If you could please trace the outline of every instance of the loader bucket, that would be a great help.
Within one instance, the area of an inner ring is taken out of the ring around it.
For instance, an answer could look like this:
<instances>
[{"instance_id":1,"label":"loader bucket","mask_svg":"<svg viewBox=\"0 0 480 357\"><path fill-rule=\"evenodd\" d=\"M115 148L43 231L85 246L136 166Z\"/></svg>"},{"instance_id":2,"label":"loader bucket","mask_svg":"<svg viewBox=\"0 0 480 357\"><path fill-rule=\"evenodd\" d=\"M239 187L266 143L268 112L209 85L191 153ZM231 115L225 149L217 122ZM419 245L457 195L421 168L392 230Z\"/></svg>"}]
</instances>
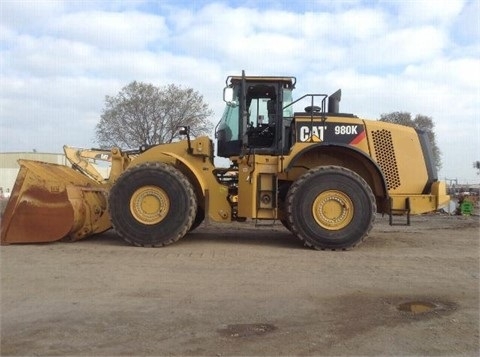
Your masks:
<instances>
[{"instance_id":1,"label":"loader bucket","mask_svg":"<svg viewBox=\"0 0 480 357\"><path fill-rule=\"evenodd\" d=\"M50 242L63 239L78 240L111 228L110 219L107 210L107 198L108 186L95 181L75 170L66 166L29 160L19 160L20 170L4 213L1 219L1 244Z\"/></svg>"}]
</instances>

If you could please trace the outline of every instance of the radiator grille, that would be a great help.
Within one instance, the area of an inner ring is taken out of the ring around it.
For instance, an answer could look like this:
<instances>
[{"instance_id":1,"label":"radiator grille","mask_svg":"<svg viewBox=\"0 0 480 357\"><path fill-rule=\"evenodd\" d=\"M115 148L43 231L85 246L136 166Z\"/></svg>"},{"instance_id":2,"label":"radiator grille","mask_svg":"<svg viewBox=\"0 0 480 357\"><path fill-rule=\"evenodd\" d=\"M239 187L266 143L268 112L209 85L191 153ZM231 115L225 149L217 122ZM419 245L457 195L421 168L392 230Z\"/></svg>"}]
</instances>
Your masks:
<instances>
[{"instance_id":1,"label":"radiator grille","mask_svg":"<svg viewBox=\"0 0 480 357\"><path fill-rule=\"evenodd\" d=\"M391 133L390 131L383 129L384 130L373 131L372 133L374 150L375 150L375 157L378 164L382 170L384 175L387 182L387 189L389 190L397 188L400 186L400 178L397 165L396 157L393 144Z\"/></svg>"}]
</instances>

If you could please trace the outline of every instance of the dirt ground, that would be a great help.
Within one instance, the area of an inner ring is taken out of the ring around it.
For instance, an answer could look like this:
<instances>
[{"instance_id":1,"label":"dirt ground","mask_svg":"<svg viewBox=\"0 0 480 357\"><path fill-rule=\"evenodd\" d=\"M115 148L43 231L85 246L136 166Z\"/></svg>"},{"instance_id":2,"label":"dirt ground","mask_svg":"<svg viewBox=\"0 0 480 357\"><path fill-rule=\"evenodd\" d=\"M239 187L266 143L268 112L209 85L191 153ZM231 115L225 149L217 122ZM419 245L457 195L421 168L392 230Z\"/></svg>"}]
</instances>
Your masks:
<instances>
[{"instance_id":1,"label":"dirt ground","mask_svg":"<svg viewBox=\"0 0 480 357\"><path fill-rule=\"evenodd\" d=\"M127 246L111 231L81 242L1 246L1 356L26 356L230 356L235 355L252 356L412 355L475 356L479 355L479 313L480 229L478 216L464 217L438 214L413 218L411 226L389 226L387 217L379 216L369 238L354 250L337 252L308 250L282 226L255 227L252 223L202 226L175 244L165 248L138 248Z\"/></svg>"}]
</instances>

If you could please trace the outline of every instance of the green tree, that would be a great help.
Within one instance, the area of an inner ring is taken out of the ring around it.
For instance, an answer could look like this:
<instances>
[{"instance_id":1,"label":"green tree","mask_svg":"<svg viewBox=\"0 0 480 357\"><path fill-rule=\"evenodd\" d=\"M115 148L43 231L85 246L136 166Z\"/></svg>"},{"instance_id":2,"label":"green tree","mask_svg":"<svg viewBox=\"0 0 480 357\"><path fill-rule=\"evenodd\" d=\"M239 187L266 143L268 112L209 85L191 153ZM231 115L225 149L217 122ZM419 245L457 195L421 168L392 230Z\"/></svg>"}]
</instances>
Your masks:
<instances>
[{"instance_id":1,"label":"green tree","mask_svg":"<svg viewBox=\"0 0 480 357\"><path fill-rule=\"evenodd\" d=\"M426 132L430 142L432 150L433 155L433 159L437 170L440 170L442 166L441 156L441 152L436 142L436 138L434 130L435 125L432 118L428 116L417 114L413 120L410 113L406 112L390 112L392 113L381 114L380 121L388 122L402 125L412 127L419 130Z\"/></svg>"},{"instance_id":2,"label":"green tree","mask_svg":"<svg viewBox=\"0 0 480 357\"><path fill-rule=\"evenodd\" d=\"M162 87L158 87L141 82L133 81L122 89L116 96L106 96L105 104L100 121L96 127L96 141L103 147L109 147L116 146L124 148L135 148L145 144L151 145L171 142L179 137L178 126L190 126L192 136L208 135L214 125L207 120L214 113L203 100L203 96L191 88L183 88L173 84Z\"/></svg>"}]
</instances>

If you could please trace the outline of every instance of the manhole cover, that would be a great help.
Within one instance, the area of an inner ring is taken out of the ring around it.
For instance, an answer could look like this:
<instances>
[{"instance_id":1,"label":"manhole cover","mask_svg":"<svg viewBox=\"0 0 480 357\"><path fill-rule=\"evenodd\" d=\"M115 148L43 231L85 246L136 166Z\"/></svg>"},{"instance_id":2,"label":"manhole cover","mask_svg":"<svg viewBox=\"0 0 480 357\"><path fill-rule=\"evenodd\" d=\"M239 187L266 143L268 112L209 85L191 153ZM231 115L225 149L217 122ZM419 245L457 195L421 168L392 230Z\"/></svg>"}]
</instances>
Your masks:
<instances>
[{"instance_id":1,"label":"manhole cover","mask_svg":"<svg viewBox=\"0 0 480 357\"><path fill-rule=\"evenodd\" d=\"M277 329L274 325L270 324L257 323L255 324L238 324L228 325L224 328L218 330L218 332L225 336L237 338L245 337L258 336L271 332Z\"/></svg>"},{"instance_id":2,"label":"manhole cover","mask_svg":"<svg viewBox=\"0 0 480 357\"><path fill-rule=\"evenodd\" d=\"M438 305L431 302L423 301L412 301L414 302L409 302L403 303L398 306L398 310L405 312L408 312L414 314L414 315L423 314L433 311L439 308L439 306Z\"/></svg>"}]
</instances>

